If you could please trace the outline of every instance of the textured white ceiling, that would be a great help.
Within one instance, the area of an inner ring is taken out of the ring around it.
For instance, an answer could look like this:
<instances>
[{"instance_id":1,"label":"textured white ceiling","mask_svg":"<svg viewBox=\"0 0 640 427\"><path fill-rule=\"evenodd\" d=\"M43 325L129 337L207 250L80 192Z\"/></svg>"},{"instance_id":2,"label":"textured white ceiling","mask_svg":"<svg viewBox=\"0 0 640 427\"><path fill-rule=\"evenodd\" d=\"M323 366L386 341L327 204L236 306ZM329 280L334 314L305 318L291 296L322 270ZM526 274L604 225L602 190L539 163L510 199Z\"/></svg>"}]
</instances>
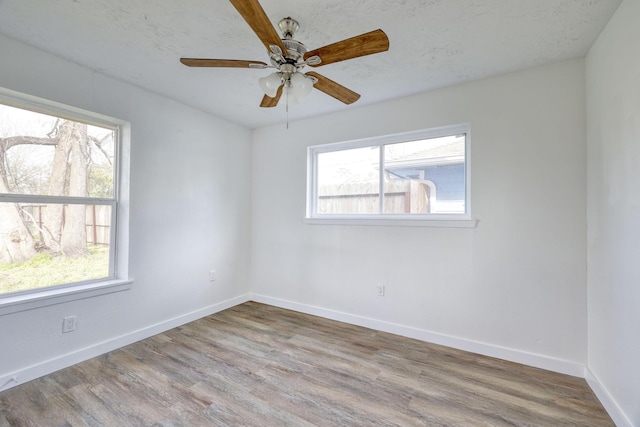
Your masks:
<instances>
[{"instance_id":1,"label":"textured white ceiling","mask_svg":"<svg viewBox=\"0 0 640 427\"><path fill-rule=\"evenodd\" d=\"M311 49L380 28L386 32L390 40L390 51L320 67L314 70L361 94L360 100L348 107L318 90L289 109L289 120L343 110L477 79L584 56L622 0L261 0L262 6L275 27L280 19L290 16L299 21L301 27L294 37ZM250 128L286 121L284 102L272 110L258 107L263 95L256 81L273 70L189 68L179 63L179 57L196 57L269 61L263 45L228 0L224 0L0 0L0 33L106 74L164 95Z\"/></svg>"}]
</instances>

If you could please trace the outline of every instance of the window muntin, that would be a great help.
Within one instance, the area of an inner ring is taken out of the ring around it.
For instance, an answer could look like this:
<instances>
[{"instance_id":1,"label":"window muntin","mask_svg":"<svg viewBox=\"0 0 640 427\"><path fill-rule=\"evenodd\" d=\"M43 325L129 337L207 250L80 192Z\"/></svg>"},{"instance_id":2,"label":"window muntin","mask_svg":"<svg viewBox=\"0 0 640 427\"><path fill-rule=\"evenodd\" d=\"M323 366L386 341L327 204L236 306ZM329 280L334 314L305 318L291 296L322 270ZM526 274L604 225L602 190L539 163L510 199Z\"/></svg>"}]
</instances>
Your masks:
<instances>
[{"instance_id":1,"label":"window muntin","mask_svg":"<svg viewBox=\"0 0 640 427\"><path fill-rule=\"evenodd\" d=\"M39 102L30 97L21 98L0 96L0 296L18 293L28 293L93 281L114 279L116 275L116 237L118 194L118 171L120 132L119 124L97 115L56 106L45 101Z\"/></svg>"},{"instance_id":2,"label":"window muntin","mask_svg":"<svg viewBox=\"0 0 640 427\"><path fill-rule=\"evenodd\" d=\"M468 167L469 125L458 125L449 127L340 143L308 147L309 178L307 218L387 218L400 219L460 219L469 218Z\"/></svg>"}]
</instances>

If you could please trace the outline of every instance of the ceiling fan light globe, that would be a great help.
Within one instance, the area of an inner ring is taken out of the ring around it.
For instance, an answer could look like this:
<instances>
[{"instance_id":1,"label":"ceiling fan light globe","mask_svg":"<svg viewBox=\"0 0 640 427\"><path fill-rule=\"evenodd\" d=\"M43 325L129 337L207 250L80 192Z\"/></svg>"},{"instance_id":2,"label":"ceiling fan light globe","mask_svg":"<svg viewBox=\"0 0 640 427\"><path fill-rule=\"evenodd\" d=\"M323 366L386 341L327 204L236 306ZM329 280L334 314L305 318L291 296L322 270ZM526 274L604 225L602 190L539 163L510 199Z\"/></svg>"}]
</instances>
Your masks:
<instances>
[{"instance_id":1,"label":"ceiling fan light globe","mask_svg":"<svg viewBox=\"0 0 640 427\"><path fill-rule=\"evenodd\" d=\"M268 76L259 79L259 85L260 87L266 95L272 98L276 96L278 88L282 82L282 77L277 73L273 73Z\"/></svg>"},{"instance_id":2,"label":"ceiling fan light globe","mask_svg":"<svg viewBox=\"0 0 640 427\"><path fill-rule=\"evenodd\" d=\"M295 105L299 104L299 99L300 99L295 93L295 89L289 85L285 85L283 88L283 95L288 105Z\"/></svg>"},{"instance_id":3,"label":"ceiling fan light globe","mask_svg":"<svg viewBox=\"0 0 640 427\"><path fill-rule=\"evenodd\" d=\"M299 99L303 98L309 95L313 87L313 81L301 73L295 73L291 78L292 92L295 97Z\"/></svg>"}]
</instances>

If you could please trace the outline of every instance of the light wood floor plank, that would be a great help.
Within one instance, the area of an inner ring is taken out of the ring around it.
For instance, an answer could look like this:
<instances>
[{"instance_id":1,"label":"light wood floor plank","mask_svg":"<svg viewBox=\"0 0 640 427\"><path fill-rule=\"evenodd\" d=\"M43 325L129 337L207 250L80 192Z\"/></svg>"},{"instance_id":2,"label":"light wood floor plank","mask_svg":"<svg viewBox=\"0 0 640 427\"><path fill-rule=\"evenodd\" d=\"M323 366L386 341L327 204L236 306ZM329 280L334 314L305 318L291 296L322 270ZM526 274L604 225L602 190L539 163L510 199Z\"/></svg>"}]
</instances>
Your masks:
<instances>
[{"instance_id":1,"label":"light wood floor plank","mask_svg":"<svg viewBox=\"0 0 640 427\"><path fill-rule=\"evenodd\" d=\"M0 426L348 426L610 426L614 425L583 379L564 375L265 305L249 302L169 331L0 393Z\"/></svg>"}]
</instances>

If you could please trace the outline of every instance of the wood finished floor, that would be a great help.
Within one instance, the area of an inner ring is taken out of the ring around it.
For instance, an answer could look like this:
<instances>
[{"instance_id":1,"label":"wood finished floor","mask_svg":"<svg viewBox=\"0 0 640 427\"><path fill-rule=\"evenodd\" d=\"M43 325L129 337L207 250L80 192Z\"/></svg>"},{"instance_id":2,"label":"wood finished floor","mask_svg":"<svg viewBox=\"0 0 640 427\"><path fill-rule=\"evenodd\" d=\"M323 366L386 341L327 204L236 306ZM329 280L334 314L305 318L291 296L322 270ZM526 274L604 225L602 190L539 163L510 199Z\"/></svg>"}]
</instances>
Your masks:
<instances>
[{"instance_id":1,"label":"wood finished floor","mask_svg":"<svg viewBox=\"0 0 640 427\"><path fill-rule=\"evenodd\" d=\"M0 393L0 426L354 426L610 426L614 425L584 380L525 366L256 303L249 302L158 335Z\"/></svg>"}]
</instances>

